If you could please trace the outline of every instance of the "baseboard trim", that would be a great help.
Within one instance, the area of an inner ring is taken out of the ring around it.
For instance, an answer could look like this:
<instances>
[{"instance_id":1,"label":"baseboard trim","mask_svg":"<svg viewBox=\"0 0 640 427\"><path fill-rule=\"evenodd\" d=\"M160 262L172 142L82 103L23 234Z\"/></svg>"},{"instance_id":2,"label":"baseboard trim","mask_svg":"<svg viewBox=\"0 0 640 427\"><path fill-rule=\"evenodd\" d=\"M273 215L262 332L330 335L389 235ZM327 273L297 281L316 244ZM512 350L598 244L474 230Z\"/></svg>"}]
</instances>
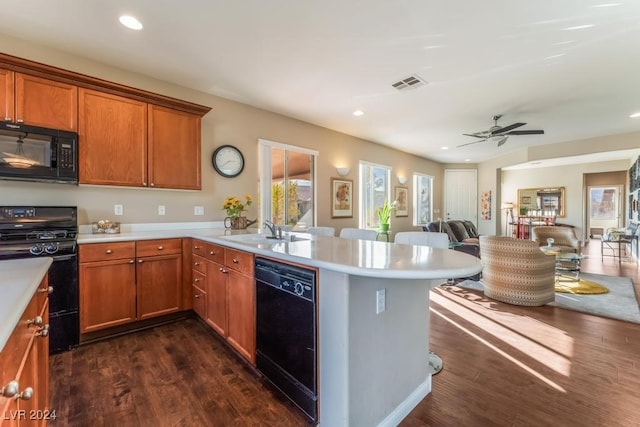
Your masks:
<instances>
[{"instance_id":1,"label":"baseboard trim","mask_svg":"<svg viewBox=\"0 0 640 427\"><path fill-rule=\"evenodd\" d=\"M378 427L394 427L400 424L403 419L431 392L432 384L432 375L429 374L426 380L421 384L383 420L378 425Z\"/></svg>"}]
</instances>

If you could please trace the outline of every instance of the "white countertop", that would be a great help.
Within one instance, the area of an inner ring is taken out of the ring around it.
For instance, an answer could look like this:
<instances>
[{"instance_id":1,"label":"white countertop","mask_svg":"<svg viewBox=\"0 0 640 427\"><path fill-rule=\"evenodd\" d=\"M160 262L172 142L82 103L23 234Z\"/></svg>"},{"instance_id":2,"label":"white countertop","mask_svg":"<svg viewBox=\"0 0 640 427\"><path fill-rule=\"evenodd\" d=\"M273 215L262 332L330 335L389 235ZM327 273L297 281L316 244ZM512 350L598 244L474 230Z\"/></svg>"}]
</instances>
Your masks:
<instances>
[{"instance_id":1,"label":"white countertop","mask_svg":"<svg viewBox=\"0 0 640 427\"><path fill-rule=\"evenodd\" d=\"M255 241L245 241L231 240L228 236L257 233L258 229L238 230L226 230L222 228L200 228L196 229L171 229L138 231L115 234L78 234L78 244L170 238L190 237L283 260L358 276L405 279L441 279L471 276L481 271L482 267L479 258L457 251L375 241L352 240L335 237L323 237L295 233L308 240L291 242L279 241L268 244Z\"/></svg>"},{"instance_id":2,"label":"white countertop","mask_svg":"<svg viewBox=\"0 0 640 427\"><path fill-rule=\"evenodd\" d=\"M2 350L21 317L42 280L45 276L52 262L52 258L48 257L36 258L0 261L0 351Z\"/></svg>"}]
</instances>

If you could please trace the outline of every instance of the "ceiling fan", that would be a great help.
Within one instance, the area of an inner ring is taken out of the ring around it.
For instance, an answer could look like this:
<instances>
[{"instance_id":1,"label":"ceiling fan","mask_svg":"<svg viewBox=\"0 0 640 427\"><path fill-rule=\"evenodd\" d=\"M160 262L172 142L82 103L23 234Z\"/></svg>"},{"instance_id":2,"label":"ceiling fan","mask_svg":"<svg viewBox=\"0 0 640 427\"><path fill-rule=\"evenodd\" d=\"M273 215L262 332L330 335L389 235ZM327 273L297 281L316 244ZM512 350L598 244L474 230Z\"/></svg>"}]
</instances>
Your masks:
<instances>
[{"instance_id":1,"label":"ceiling fan","mask_svg":"<svg viewBox=\"0 0 640 427\"><path fill-rule=\"evenodd\" d=\"M462 135L471 136L479 139L478 140L456 146L461 147L468 145L486 141L489 140L497 142L497 146L501 146L505 143L510 135L521 135L544 134L544 130L513 130L527 124L525 123L514 123L505 127L499 126L497 122L503 115L494 115L493 118L495 124L485 131L481 131Z\"/></svg>"}]
</instances>

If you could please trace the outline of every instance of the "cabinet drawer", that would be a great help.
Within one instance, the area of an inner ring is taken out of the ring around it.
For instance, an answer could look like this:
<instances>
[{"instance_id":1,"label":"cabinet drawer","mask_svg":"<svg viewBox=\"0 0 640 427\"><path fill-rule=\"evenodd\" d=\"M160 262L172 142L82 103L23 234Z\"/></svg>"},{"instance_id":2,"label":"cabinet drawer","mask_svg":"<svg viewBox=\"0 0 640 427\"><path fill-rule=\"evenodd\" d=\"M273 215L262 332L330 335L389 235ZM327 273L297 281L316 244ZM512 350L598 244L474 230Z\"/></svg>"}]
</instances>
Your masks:
<instances>
[{"instance_id":1,"label":"cabinet drawer","mask_svg":"<svg viewBox=\"0 0 640 427\"><path fill-rule=\"evenodd\" d=\"M182 252L182 244L181 239L161 239L157 240L152 240L138 241L136 244L136 257L146 257L159 255L178 254Z\"/></svg>"},{"instance_id":2,"label":"cabinet drawer","mask_svg":"<svg viewBox=\"0 0 640 427\"><path fill-rule=\"evenodd\" d=\"M224 256L225 250L223 247L213 244L208 243L206 247L206 258L219 264L224 264Z\"/></svg>"},{"instance_id":3,"label":"cabinet drawer","mask_svg":"<svg viewBox=\"0 0 640 427\"><path fill-rule=\"evenodd\" d=\"M206 301L207 303L206 293L200 288L194 285L192 287L192 299L193 297L192 306L194 311L201 319L206 319Z\"/></svg>"},{"instance_id":4,"label":"cabinet drawer","mask_svg":"<svg viewBox=\"0 0 640 427\"><path fill-rule=\"evenodd\" d=\"M193 255L198 255L204 257L207 252L206 251L207 243L203 241L195 239L192 240L191 250Z\"/></svg>"},{"instance_id":5,"label":"cabinet drawer","mask_svg":"<svg viewBox=\"0 0 640 427\"><path fill-rule=\"evenodd\" d=\"M192 261L192 267L194 272L197 272L203 274L201 275L206 275L206 262L205 258L195 255L194 254Z\"/></svg>"},{"instance_id":6,"label":"cabinet drawer","mask_svg":"<svg viewBox=\"0 0 640 427\"><path fill-rule=\"evenodd\" d=\"M225 251L225 266L230 269L235 270L248 275L253 275L254 267L254 261L253 254L247 252L226 248Z\"/></svg>"},{"instance_id":7,"label":"cabinet drawer","mask_svg":"<svg viewBox=\"0 0 640 427\"><path fill-rule=\"evenodd\" d=\"M193 276L193 280L192 284L202 289L205 289L206 277L206 275L194 268L193 273L192 271Z\"/></svg>"},{"instance_id":8,"label":"cabinet drawer","mask_svg":"<svg viewBox=\"0 0 640 427\"><path fill-rule=\"evenodd\" d=\"M79 245L78 256L79 254L79 263L88 262L121 259L129 258L133 259L135 256L135 241L130 241L128 242L119 242L103 243L85 244Z\"/></svg>"}]
</instances>

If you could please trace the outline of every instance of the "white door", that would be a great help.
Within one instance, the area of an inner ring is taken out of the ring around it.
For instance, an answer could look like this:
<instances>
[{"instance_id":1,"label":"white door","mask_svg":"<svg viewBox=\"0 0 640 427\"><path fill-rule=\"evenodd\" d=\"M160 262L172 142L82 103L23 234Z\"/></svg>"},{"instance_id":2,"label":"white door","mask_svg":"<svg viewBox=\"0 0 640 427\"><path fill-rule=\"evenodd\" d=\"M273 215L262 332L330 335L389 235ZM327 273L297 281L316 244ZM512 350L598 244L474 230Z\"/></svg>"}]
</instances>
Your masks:
<instances>
[{"instance_id":1,"label":"white door","mask_svg":"<svg viewBox=\"0 0 640 427\"><path fill-rule=\"evenodd\" d=\"M452 169L444 171L444 190L445 220L456 219L470 220L477 226L477 213L478 209L477 196L477 170L473 169Z\"/></svg>"}]
</instances>

